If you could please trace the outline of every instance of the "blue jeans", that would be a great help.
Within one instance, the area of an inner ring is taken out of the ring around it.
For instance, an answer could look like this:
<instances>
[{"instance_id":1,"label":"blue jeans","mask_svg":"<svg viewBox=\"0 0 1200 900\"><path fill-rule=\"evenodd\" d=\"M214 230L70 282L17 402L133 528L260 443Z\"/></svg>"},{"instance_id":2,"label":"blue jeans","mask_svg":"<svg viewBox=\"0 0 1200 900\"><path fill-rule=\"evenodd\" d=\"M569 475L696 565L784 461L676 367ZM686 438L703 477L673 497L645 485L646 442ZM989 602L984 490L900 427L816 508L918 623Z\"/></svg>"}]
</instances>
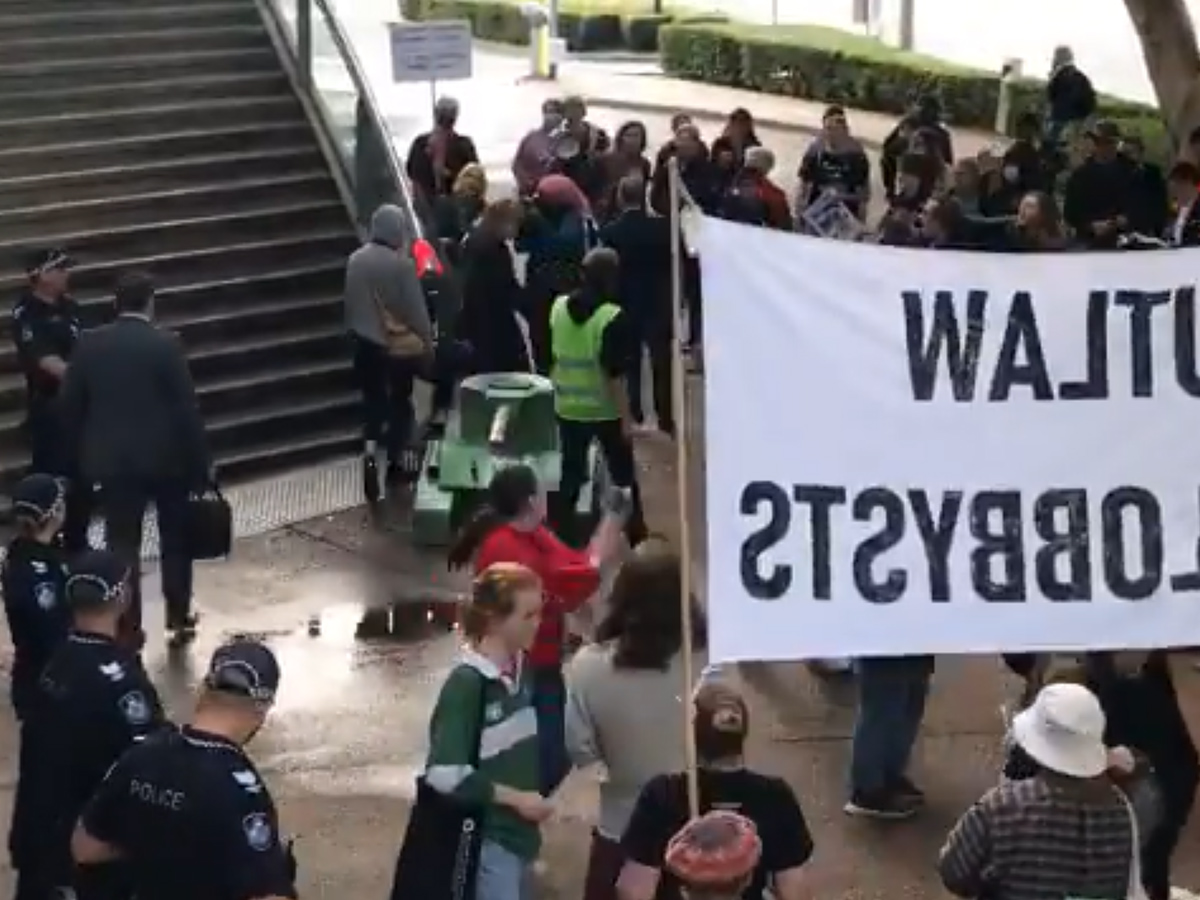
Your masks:
<instances>
[{"instance_id":1,"label":"blue jeans","mask_svg":"<svg viewBox=\"0 0 1200 900\"><path fill-rule=\"evenodd\" d=\"M531 864L492 841L484 841L481 848L479 865L475 885L475 900L533 900Z\"/></svg>"},{"instance_id":2,"label":"blue jeans","mask_svg":"<svg viewBox=\"0 0 1200 900\"><path fill-rule=\"evenodd\" d=\"M851 750L850 785L853 794L869 794L887 790L904 775L921 725L933 670L933 658L925 656L864 658L855 662L859 696Z\"/></svg>"},{"instance_id":3,"label":"blue jeans","mask_svg":"<svg viewBox=\"0 0 1200 900\"><path fill-rule=\"evenodd\" d=\"M537 716L540 781L540 792L545 796L550 796L559 786L569 772L571 767L565 744L565 684L561 667L535 667L532 676L532 702Z\"/></svg>"}]
</instances>

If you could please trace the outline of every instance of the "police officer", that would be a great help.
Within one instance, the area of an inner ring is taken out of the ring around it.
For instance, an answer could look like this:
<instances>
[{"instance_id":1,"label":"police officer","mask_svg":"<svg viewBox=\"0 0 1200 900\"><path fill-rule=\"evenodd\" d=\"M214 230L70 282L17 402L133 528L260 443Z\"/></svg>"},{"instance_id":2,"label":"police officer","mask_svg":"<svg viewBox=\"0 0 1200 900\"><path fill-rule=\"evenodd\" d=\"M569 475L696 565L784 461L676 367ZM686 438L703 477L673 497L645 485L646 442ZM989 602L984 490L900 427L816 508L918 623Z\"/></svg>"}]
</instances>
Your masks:
<instances>
[{"instance_id":1,"label":"police officer","mask_svg":"<svg viewBox=\"0 0 1200 900\"><path fill-rule=\"evenodd\" d=\"M65 513L65 486L54 476L39 473L27 476L14 489L12 498L16 535L8 545L0 576L9 630L14 647L14 658L11 670L11 699L18 719L23 720L35 694L40 674L69 629L69 615L63 601L63 589L66 581L65 556L57 541Z\"/></svg>"},{"instance_id":2,"label":"police officer","mask_svg":"<svg viewBox=\"0 0 1200 900\"><path fill-rule=\"evenodd\" d=\"M82 814L71 843L75 862L84 867L116 859L127 861L135 895L146 900L257 900L295 897L295 866L289 843L281 838L275 806L265 784L243 748L261 728L275 698L281 675L273 653L261 643L237 638L215 651L190 724L179 730L157 733L126 754L108 775Z\"/></svg>"},{"instance_id":3,"label":"police officer","mask_svg":"<svg viewBox=\"0 0 1200 900\"><path fill-rule=\"evenodd\" d=\"M137 741L166 723L159 697L136 655L117 642L119 622L128 604L129 567L110 551L92 550L71 561L64 592L73 627L40 676L38 690L22 728L23 759L17 786L13 832L23 850L20 874L26 893L47 897L56 888L74 888L83 897L125 896L120 872L98 871L82 881L75 880L70 852L72 829L81 811L118 757Z\"/></svg>"},{"instance_id":4,"label":"police officer","mask_svg":"<svg viewBox=\"0 0 1200 900\"><path fill-rule=\"evenodd\" d=\"M554 519L560 533L574 535L574 510L587 474L588 449L594 440L598 444L614 485L631 491L632 507L625 528L630 545L636 546L647 535L636 477L636 466L630 432L631 420L625 378L630 362L633 340L628 321L615 299L619 285L619 258L613 249L601 248L590 251L583 260L582 285L569 295L560 296L552 305L549 319L552 357L551 376L554 386L562 462Z\"/></svg>"},{"instance_id":5,"label":"police officer","mask_svg":"<svg viewBox=\"0 0 1200 900\"><path fill-rule=\"evenodd\" d=\"M26 382L27 404L26 426L31 446L31 471L65 475L69 456L63 444L64 434L56 403L69 360L81 331L78 307L67 293L72 258L63 250L56 248L31 253L25 261L28 283L13 309L13 335L19 362ZM64 540L71 551L84 549L90 510L89 494L79 486L69 499L68 520L64 525Z\"/></svg>"}]
</instances>

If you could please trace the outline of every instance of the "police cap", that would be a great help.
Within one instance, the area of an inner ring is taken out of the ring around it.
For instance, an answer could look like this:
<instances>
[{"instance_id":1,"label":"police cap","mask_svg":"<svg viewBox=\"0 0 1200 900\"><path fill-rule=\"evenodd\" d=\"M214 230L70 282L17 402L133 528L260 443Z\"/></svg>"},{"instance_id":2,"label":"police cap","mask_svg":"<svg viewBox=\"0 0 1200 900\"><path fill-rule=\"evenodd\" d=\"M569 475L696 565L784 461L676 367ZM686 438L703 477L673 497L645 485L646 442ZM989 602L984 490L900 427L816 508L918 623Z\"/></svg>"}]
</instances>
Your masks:
<instances>
[{"instance_id":1,"label":"police cap","mask_svg":"<svg viewBox=\"0 0 1200 900\"><path fill-rule=\"evenodd\" d=\"M49 271L73 268L75 260L62 248L46 248L32 251L25 255L23 261L25 270L31 278L39 276Z\"/></svg>"},{"instance_id":2,"label":"police cap","mask_svg":"<svg viewBox=\"0 0 1200 900\"><path fill-rule=\"evenodd\" d=\"M28 519L39 525L47 521L65 502L65 486L57 477L42 473L34 473L23 478L15 487L12 494L12 502L13 512L16 517Z\"/></svg>"},{"instance_id":3,"label":"police cap","mask_svg":"<svg viewBox=\"0 0 1200 900\"><path fill-rule=\"evenodd\" d=\"M116 601L122 596L123 589L131 571L130 566L109 550L94 549L83 552L68 564L68 576L65 587L65 596L69 606L95 607Z\"/></svg>"},{"instance_id":4,"label":"police cap","mask_svg":"<svg viewBox=\"0 0 1200 900\"><path fill-rule=\"evenodd\" d=\"M203 684L210 690L247 697L258 702L269 703L274 701L279 685L281 673L275 655L264 643L245 637L238 637L217 648L212 658Z\"/></svg>"}]
</instances>

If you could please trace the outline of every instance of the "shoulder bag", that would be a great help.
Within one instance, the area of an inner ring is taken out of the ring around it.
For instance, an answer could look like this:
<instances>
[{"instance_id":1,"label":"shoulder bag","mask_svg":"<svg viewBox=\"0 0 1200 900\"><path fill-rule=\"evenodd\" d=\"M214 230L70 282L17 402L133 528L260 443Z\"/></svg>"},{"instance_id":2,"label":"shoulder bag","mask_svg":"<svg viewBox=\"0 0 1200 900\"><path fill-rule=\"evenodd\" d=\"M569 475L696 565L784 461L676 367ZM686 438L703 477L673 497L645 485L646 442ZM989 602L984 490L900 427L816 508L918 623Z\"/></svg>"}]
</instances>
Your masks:
<instances>
[{"instance_id":1,"label":"shoulder bag","mask_svg":"<svg viewBox=\"0 0 1200 900\"><path fill-rule=\"evenodd\" d=\"M433 789L423 775L418 777L416 795L398 855L389 900L474 900L486 808L470 806ZM485 721L487 679L479 675L480 707L473 753L470 760L472 767L479 768L480 748Z\"/></svg>"}]
</instances>

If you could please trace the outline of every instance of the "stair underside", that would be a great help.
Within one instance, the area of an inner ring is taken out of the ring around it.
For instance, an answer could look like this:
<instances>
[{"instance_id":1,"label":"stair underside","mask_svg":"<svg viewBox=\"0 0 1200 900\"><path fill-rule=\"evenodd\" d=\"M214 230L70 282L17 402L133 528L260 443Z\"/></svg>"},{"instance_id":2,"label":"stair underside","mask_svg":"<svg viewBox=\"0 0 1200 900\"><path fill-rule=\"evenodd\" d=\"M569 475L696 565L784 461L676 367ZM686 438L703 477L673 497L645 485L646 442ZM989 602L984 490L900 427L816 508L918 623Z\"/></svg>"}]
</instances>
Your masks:
<instances>
[{"instance_id":1,"label":"stair underside","mask_svg":"<svg viewBox=\"0 0 1200 900\"><path fill-rule=\"evenodd\" d=\"M63 245L77 260L71 292L81 304L86 326L101 324L112 315L111 290L121 271L148 270L157 283L156 317L185 343L214 451L229 477L254 474L344 452L357 440L358 402L342 330L340 295L345 258L356 244L354 230L325 158L272 46L253 0L216 0L191 4L171 0L0 0L0 204L0 289L14 300L26 280L20 262L29 249ZM0 479L12 479L28 459L22 432L24 385L11 340L10 302L0 313Z\"/></svg>"}]
</instances>

